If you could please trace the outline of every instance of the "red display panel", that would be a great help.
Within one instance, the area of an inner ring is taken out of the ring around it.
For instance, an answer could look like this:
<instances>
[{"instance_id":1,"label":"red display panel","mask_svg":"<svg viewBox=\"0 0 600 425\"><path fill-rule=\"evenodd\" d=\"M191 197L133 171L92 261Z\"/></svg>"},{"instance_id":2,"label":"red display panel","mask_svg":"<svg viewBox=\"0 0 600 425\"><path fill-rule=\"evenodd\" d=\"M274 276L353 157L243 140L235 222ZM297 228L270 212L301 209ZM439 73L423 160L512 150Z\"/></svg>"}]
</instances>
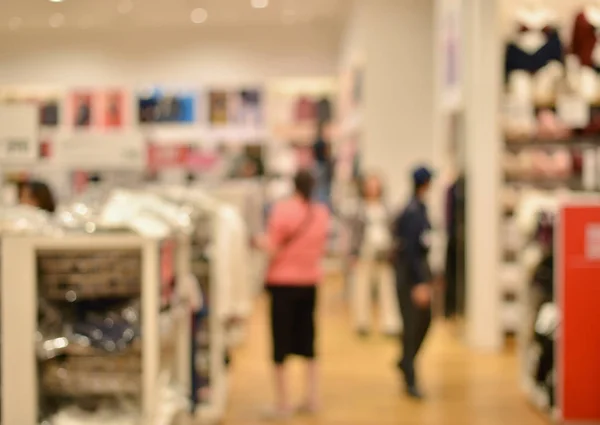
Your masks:
<instances>
[{"instance_id":1,"label":"red display panel","mask_svg":"<svg viewBox=\"0 0 600 425\"><path fill-rule=\"evenodd\" d=\"M574 205L562 207L559 222L560 230L557 245L557 289L559 306L562 313L562 326L557 340L558 368L558 402L565 422L593 422L600 421L600 205Z\"/></svg>"}]
</instances>

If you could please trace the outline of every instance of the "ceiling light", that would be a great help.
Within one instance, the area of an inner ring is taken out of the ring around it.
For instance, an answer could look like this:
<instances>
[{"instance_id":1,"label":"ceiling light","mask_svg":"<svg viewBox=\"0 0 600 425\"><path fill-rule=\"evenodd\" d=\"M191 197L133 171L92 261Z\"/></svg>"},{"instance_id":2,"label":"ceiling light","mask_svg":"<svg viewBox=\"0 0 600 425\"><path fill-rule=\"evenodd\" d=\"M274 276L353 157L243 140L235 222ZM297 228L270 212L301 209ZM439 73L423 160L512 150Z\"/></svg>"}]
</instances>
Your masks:
<instances>
[{"instance_id":1,"label":"ceiling light","mask_svg":"<svg viewBox=\"0 0 600 425\"><path fill-rule=\"evenodd\" d=\"M10 30L17 30L21 27L23 23L23 19L19 17L13 17L9 20L8 25Z\"/></svg>"},{"instance_id":2,"label":"ceiling light","mask_svg":"<svg viewBox=\"0 0 600 425\"><path fill-rule=\"evenodd\" d=\"M64 0L50 0L50 2L57 3L59 3L63 1Z\"/></svg>"},{"instance_id":3,"label":"ceiling light","mask_svg":"<svg viewBox=\"0 0 600 425\"><path fill-rule=\"evenodd\" d=\"M118 8L118 12L121 14L127 14L133 10L134 5L132 0L123 0L119 3Z\"/></svg>"},{"instance_id":4,"label":"ceiling light","mask_svg":"<svg viewBox=\"0 0 600 425\"><path fill-rule=\"evenodd\" d=\"M267 7L269 3L269 0L251 0L251 4L253 8L261 9Z\"/></svg>"},{"instance_id":5,"label":"ceiling light","mask_svg":"<svg viewBox=\"0 0 600 425\"><path fill-rule=\"evenodd\" d=\"M53 28L58 28L64 25L65 21L65 17L64 15L59 13L55 13L50 17L49 21L49 25Z\"/></svg>"},{"instance_id":6,"label":"ceiling light","mask_svg":"<svg viewBox=\"0 0 600 425\"><path fill-rule=\"evenodd\" d=\"M208 14L206 10L202 8L195 8L191 13L191 21L196 24L200 24L205 22L208 18Z\"/></svg>"}]
</instances>

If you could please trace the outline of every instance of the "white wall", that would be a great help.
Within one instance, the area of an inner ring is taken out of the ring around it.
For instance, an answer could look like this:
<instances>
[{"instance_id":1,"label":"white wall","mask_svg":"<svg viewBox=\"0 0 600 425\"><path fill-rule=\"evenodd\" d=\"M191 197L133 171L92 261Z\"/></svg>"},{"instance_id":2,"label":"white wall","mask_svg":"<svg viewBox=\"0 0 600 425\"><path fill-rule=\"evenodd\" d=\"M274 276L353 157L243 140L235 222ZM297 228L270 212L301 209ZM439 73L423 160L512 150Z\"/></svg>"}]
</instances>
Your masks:
<instances>
[{"instance_id":1,"label":"white wall","mask_svg":"<svg viewBox=\"0 0 600 425\"><path fill-rule=\"evenodd\" d=\"M295 25L288 26L253 28L212 28L192 30L145 30L126 32L51 31L25 34L15 34L0 38L0 84L39 84L98 85L107 84L196 83L263 82L270 78L297 76L320 76L337 74L339 30L335 25L319 26Z\"/></svg>"}]
</instances>

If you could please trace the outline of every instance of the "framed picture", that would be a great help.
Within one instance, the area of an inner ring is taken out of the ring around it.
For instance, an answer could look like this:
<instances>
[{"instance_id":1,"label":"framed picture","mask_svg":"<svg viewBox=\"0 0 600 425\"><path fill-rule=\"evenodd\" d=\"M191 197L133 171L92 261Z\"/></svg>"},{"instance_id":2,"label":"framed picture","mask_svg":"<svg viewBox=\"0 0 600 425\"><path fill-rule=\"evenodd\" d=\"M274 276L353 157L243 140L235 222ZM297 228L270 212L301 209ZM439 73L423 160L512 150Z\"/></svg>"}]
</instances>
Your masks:
<instances>
[{"instance_id":1,"label":"framed picture","mask_svg":"<svg viewBox=\"0 0 600 425\"><path fill-rule=\"evenodd\" d=\"M114 129L123 127L125 118L125 99L126 97L123 91L114 89L105 91L102 94L101 114L102 126L106 128Z\"/></svg>"},{"instance_id":2,"label":"framed picture","mask_svg":"<svg viewBox=\"0 0 600 425\"><path fill-rule=\"evenodd\" d=\"M71 94L72 114L71 121L74 127L79 128L91 128L94 113L93 102L94 94L90 91L78 91Z\"/></svg>"},{"instance_id":3,"label":"framed picture","mask_svg":"<svg viewBox=\"0 0 600 425\"><path fill-rule=\"evenodd\" d=\"M159 123L170 124L191 124L195 122L197 101L196 97L196 93L189 91L174 91L164 90L156 88L147 93L140 93L137 95L138 121L141 124L155 124Z\"/></svg>"}]
</instances>

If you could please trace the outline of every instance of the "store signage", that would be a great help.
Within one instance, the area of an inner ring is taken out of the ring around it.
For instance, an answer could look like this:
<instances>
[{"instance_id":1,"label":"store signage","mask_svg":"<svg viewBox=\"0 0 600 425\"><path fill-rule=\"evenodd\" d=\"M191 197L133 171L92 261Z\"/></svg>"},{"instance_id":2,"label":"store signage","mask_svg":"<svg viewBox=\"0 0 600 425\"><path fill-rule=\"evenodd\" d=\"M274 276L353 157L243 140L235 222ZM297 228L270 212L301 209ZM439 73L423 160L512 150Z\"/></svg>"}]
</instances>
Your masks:
<instances>
[{"instance_id":1,"label":"store signage","mask_svg":"<svg viewBox=\"0 0 600 425\"><path fill-rule=\"evenodd\" d=\"M60 138L54 145L53 160L59 165L71 169L85 170L90 169L96 170L101 169L142 169L145 165L145 143L141 134L136 132L129 133L113 133L99 134L79 133Z\"/></svg>"},{"instance_id":2,"label":"store signage","mask_svg":"<svg viewBox=\"0 0 600 425\"><path fill-rule=\"evenodd\" d=\"M36 161L39 153L39 135L38 110L34 105L28 104L18 104L13 104L0 105L0 163L5 164L9 164L32 163Z\"/></svg>"},{"instance_id":3,"label":"store signage","mask_svg":"<svg viewBox=\"0 0 600 425\"><path fill-rule=\"evenodd\" d=\"M600 370L598 363L600 356L600 322L597 317L600 301L600 204L592 205L566 205L560 211L558 239L556 245L557 270L556 274L557 302L562 315L561 327L557 340L557 399L563 422L593 423L600 422L600 404L597 399L600 392Z\"/></svg>"}]
</instances>

